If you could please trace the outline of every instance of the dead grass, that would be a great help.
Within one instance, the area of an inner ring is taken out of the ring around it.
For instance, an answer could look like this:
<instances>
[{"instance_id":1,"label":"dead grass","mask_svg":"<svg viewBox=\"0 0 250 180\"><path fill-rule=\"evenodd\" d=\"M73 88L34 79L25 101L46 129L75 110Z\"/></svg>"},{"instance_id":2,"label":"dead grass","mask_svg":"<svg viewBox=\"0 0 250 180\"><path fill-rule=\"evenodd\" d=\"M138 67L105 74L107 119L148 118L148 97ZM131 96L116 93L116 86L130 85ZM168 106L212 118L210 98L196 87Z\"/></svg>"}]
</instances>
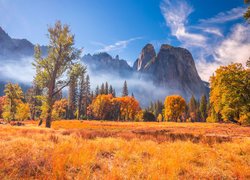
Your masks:
<instances>
[{"instance_id":1,"label":"dead grass","mask_svg":"<svg viewBox=\"0 0 250 180\"><path fill-rule=\"evenodd\" d=\"M23 127L13 127L6 125L0 125L0 179L167 179L250 179L250 128L227 124L176 123L124 123L88 121L57 121L52 124L53 129L38 128L35 123L30 122Z\"/></svg>"}]
</instances>

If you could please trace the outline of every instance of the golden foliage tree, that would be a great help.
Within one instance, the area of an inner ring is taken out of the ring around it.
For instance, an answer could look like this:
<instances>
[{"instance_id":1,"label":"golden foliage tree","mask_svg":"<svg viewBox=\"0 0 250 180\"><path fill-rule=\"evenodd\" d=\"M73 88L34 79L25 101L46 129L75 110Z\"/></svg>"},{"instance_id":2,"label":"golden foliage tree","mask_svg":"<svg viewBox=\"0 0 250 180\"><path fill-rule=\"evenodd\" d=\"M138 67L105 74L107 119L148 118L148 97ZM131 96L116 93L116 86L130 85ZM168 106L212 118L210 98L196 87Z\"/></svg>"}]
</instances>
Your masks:
<instances>
[{"instance_id":1,"label":"golden foliage tree","mask_svg":"<svg viewBox=\"0 0 250 180\"><path fill-rule=\"evenodd\" d=\"M17 108L18 104L22 102L23 96L23 92L20 86L17 84L15 84L9 83L5 85L5 90L4 90L6 98L6 102L4 106L3 118L6 120L16 120L16 116Z\"/></svg>"},{"instance_id":2,"label":"golden foliage tree","mask_svg":"<svg viewBox=\"0 0 250 180\"><path fill-rule=\"evenodd\" d=\"M126 96L122 97L118 97L115 99L119 102L120 106L120 120L128 121L135 120L136 114L140 111L140 107L139 102L134 98L129 96Z\"/></svg>"},{"instance_id":3,"label":"golden foliage tree","mask_svg":"<svg viewBox=\"0 0 250 180\"><path fill-rule=\"evenodd\" d=\"M33 64L36 69L35 83L42 89L46 89L46 93L45 97L46 97L47 110L45 120L46 118L46 127L51 128L51 119L53 106L56 95L65 87L69 85L70 79L63 78L68 75L72 75L71 71L77 62L74 60L79 60L80 56L80 51L74 47L74 37L71 33L68 25L62 25L59 20L55 25L56 26L48 28L49 36L48 56L44 58L41 55L41 50L39 46L35 46L35 61Z\"/></svg>"},{"instance_id":4,"label":"golden foliage tree","mask_svg":"<svg viewBox=\"0 0 250 180\"><path fill-rule=\"evenodd\" d=\"M110 119L111 114L113 110L113 101L112 103L113 96L110 94L106 95L104 94L100 94L93 100L91 105L89 107L89 111L91 111L92 115L93 116L97 119Z\"/></svg>"},{"instance_id":5,"label":"golden foliage tree","mask_svg":"<svg viewBox=\"0 0 250 180\"><path fill-rule=\"evenodd\" d=\"M177 122L177 121L181 120L182 115L185 113L186 109L186 103L185 99L178 95L174 95L170 96L167 96L164 103L164 115L166 120L169 121L173 121Z\"/></svg>"},{"instance_id":6,"label":"golden foliage tree","mask_svg":"<svg viewBox=\"0 0 250 180\"><path fill-rule=\"evenodd\" d=\"M30 107L28 103L22 103L22 102L18 104L17 109L16 115L16 119L20 121L27 120L30 118Z\"/></svg>"},{"instance_id":7,"label":"golden foliage tree","mask_svg":"<svg viewBox=\"0 0 250 180\"><path fill-rule=\"evenodd\" d=\"M245 68L239 63L235 63L227 66L222 66L216 70L216 74L210 78L211 89L210 94L210 103L213 110L219 115L216 117L221 117L221 120L226 121L245 123L250 123L250 70Z\"/></svg>"},{"instance_id":8,"label":"golden foliage tree","mask_svg":"<svg viewBox=\"0 0 250 180\"><path fill-rule=\"evenodd\" d=\"M5 96L1 96L0 99L0 118L2 118L2 114L4 109L4 106L6 101L6 97Z\"/></svg>"},{"instance_id":9,"label":"golden foliage tree","mask_svg":"<svg viewBox=\"0 0 250 180\"><path fill-rule=\"evenodd\" d=\"M67 99L63 99L55 101L54 106L53 104L53 108L52 115L53 119L65 119L66 115L66 114L68 103Z\"/></svg>"}]
</instances>

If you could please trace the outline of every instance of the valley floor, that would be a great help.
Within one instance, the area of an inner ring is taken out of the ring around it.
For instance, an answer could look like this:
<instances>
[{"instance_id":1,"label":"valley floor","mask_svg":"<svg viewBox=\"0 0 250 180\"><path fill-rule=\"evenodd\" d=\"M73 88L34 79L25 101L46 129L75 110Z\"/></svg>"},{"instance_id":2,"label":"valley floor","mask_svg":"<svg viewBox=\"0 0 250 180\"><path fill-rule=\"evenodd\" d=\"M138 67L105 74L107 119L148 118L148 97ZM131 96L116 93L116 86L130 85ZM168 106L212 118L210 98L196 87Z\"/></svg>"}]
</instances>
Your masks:
<instances>
[{"instance_id":1,"label":"valley floor","mask_svg":"<svg viewBox=\"0 0 250 180\"><path fill-rule=\"evenodd\" d=\"M37 126L38 122L32 121L25 122L25 126L19 127L15 127L8 125L0 125L0 179L21 179L25 178L42 179L179 179L207 178L224 179L250 179L250 127L242 127L237 125L229 124L187 123L174 123L118 122L96 121L67 121L62 120L53 122L51 130Z\"/></svg>"}]
</instances>

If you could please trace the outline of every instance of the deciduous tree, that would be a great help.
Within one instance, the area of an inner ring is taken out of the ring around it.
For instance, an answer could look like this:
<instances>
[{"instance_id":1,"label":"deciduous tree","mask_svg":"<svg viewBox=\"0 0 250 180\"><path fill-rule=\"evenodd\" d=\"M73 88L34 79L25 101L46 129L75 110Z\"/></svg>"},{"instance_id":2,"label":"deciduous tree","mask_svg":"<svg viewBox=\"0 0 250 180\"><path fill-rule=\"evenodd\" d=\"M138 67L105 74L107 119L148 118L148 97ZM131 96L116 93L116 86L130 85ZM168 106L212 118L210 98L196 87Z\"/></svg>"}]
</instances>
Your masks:
<instances>
[{"instance_id":1,"label":"deciduous tree","mask_svg":"<svg viewBox=\"0 0 250 180\"><path fill-rule=\"evenodd\" d=\"M45 94L47 106L46 121L46 127L51 128L51 119L53 106L54 102L54 98L58 92L60 92L64 87L68 86L70 82L69 78L65 79L64 77L71 71L75 63L75 60L79 60L81 51L74 47L74 37L71 33L68 25L62 25L60 21L55 23L55 26L48 29L49 33L49 37L48 54L44 59L41 55L41 50L39 46L35 46L35 62L32 64L36 67L36 72L35 81L38 86L43 89L46 89L46 96Z\"/></svg>"},{"instance_id":2,"label":"deciduous tree","mask_svg":"<svg viewBox=\"0 0 250 180\"><path fill-rule=\"evenodd\" d=\"M186 108L186 104L185 99L178 95L174 95L170 96L167 96L164 103L164 111L165 117L167 121L173 121L177 122L177 121L181 120L181 118L185 112Z\"/></svg>"},{"instance_id":3,"label":"deciduous tree","mask_svg":"<svg viewBox=\"0 0 250 180\"><path fill-rule=\"evenodd\" d=\"M15 84L9 83L5 86L5 90L4 90L6 98L6 102L4 106L3 118L7 120L16 120L16 116L17 108L18 104L21 103L23 98L24 98L22 89L21 88L18 84Z\"/></svg>"}]
</instances>

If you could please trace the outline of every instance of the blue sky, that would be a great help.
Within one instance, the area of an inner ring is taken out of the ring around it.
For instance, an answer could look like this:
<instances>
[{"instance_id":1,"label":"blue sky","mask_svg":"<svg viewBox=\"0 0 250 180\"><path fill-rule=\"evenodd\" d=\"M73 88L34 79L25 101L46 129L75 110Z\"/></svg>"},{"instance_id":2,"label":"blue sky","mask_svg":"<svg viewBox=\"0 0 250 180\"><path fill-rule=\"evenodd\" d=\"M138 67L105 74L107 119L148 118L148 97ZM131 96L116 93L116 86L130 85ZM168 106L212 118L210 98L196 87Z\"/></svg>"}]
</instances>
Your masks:
<instances>
[{"instance_id":1,"label":"blue sky","mask_svg":"<svg viewBox=\"0 0 250 180\"><path fill-rule=\"evenodd\" d=\"M57 19L65 23L69 24L73 33L75 34L76 46L84 48L84 53L94 53L102 51L106 51L114 56L119 53L120 57L129 61L129 65L133 63L139 55L142 48L146 43L152 43L158 51L161 44L166 43L176 46L180 46L189 49L192 53L196 62L196 66L202 79L207 80L217 67L232 62L244 62L250 55L250 27L242 17L242 13L247 9L242 0L145 0L71 0L43 0L39 1L29 0L0 0L0 25L11 37L18 38L25 38L31 41L32 43L47 44L48 40L46 36L48 25L53 25Z\"/></svg>"}]
</instances>

